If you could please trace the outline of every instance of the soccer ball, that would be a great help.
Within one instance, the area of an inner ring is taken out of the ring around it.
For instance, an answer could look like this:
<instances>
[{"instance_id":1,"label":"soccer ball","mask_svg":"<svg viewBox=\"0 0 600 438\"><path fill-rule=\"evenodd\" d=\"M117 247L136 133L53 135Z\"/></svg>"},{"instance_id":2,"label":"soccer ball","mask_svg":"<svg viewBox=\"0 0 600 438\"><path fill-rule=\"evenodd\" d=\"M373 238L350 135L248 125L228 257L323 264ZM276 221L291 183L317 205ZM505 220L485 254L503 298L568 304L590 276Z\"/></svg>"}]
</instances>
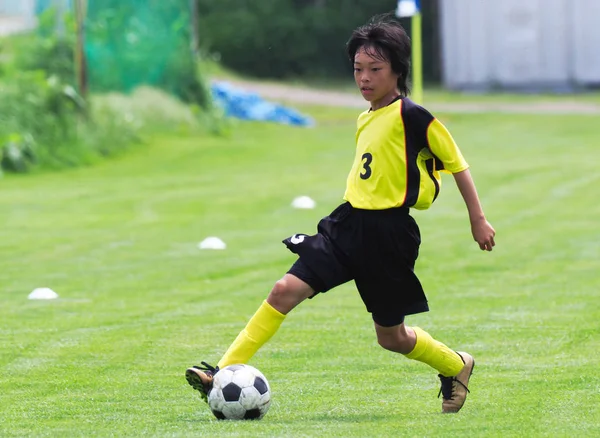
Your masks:
<instances>
[{"instance_id":1,"label":"soccer ball","mask_svg":"<svg viewBox=\"0 0 600 438\"><path fill-rule=\"evenodd\" d=\"M269 383L263 374L254 367L244 364L226 366L214 375L213 386L208 395L208 403L211 410L218 419L238 420L255 419L261 419L267 412L270 406L271 398Z\"/></svg>"}]
</instances>

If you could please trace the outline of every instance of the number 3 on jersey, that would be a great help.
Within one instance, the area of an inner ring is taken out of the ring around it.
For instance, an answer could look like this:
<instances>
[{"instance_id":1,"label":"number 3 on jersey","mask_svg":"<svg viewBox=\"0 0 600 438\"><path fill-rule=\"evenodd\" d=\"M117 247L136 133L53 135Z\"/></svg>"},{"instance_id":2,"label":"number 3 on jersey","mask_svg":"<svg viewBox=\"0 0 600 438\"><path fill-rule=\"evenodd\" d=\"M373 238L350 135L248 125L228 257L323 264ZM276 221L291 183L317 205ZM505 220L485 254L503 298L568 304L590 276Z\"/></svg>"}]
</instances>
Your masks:
<instances>
[{"instance_id":1,"label":"number 3 on jersey","mask_svg":"<svg viewBox=\"0 0 600 438\"><path fill-rule=\"evenodd\" d=\"M361 158L363 162L363 172L360 173L360 178L364 180L369 179L372 173L372 171L370 164L372 163L373 157L371 153L364 153Z\"/></svg>"}]
</instances>

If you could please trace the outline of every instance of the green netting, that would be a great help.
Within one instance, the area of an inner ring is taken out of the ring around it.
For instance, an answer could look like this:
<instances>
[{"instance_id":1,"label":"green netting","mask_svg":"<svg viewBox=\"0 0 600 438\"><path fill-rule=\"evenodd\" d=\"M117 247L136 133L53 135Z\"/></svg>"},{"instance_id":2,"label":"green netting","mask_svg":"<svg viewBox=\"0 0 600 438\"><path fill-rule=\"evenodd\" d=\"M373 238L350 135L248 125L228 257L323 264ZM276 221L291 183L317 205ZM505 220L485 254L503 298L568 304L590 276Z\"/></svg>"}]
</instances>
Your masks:
<instances>
[{"instance_id":1,"label":"green netting","mask_svg":"<svg viewBox=\"0 0 600 438\"><path fill-rule=\"evenodd\" d=\"M85 27L85 52L87 60L88 86L95 91L129 91L142 84L146 84L162 88L180 97L186 101L204 104L206 100L206 92L200 82L196 66L196 60L191 48L191 12L189 0L88 0Z\"/></svg>"}]
</instances>

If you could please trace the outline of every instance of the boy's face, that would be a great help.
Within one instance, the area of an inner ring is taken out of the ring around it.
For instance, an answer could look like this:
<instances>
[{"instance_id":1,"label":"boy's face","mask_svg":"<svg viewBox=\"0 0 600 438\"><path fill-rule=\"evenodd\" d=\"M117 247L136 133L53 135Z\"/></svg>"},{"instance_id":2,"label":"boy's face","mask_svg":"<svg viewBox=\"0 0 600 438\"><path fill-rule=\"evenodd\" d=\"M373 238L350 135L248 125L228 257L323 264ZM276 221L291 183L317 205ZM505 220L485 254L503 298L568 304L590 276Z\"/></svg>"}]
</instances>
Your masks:
<instances>
[{"instance_id":1,"label":"boy's face","mask_svg":"<svg viewBox=\"0 0 600 438\"><path fill-rule=\"evenodd\" d=\"M378 56L374 49L362 47L356 53L354 61L354 75L355 81L365 99L371 103L380 101L393 94L397 93L397 82L399 75L393 72L390 62Z\"/></svg>"}]
</instances>

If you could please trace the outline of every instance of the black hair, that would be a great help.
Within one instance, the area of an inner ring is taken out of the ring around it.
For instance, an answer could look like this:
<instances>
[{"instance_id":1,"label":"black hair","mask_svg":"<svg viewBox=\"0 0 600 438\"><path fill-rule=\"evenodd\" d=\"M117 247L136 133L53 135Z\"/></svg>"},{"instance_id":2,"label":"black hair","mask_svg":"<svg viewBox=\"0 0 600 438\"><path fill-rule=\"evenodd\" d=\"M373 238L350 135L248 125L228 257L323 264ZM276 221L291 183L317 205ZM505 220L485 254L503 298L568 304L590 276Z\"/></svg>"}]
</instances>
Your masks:
<instances>
[{"instance_id":1,"label":"black hair","mask_svg":"<svg viewBox=\"0 0 600 438\"><path fill-rule=\"evenodd\" d=\"M374 16L368 23L355 29L352 34L346 45L347 54L351 63L354 63L356 53L362 48L368 50L369 54L374 57L383 61L389 61L393 72L399 75L397 85L401 95L405 96L409 95L408 77L410 66L411 42L409 37L400 23L394 19L392 14L384 14L382 15Z\"/></svg>"}]
</instances>

